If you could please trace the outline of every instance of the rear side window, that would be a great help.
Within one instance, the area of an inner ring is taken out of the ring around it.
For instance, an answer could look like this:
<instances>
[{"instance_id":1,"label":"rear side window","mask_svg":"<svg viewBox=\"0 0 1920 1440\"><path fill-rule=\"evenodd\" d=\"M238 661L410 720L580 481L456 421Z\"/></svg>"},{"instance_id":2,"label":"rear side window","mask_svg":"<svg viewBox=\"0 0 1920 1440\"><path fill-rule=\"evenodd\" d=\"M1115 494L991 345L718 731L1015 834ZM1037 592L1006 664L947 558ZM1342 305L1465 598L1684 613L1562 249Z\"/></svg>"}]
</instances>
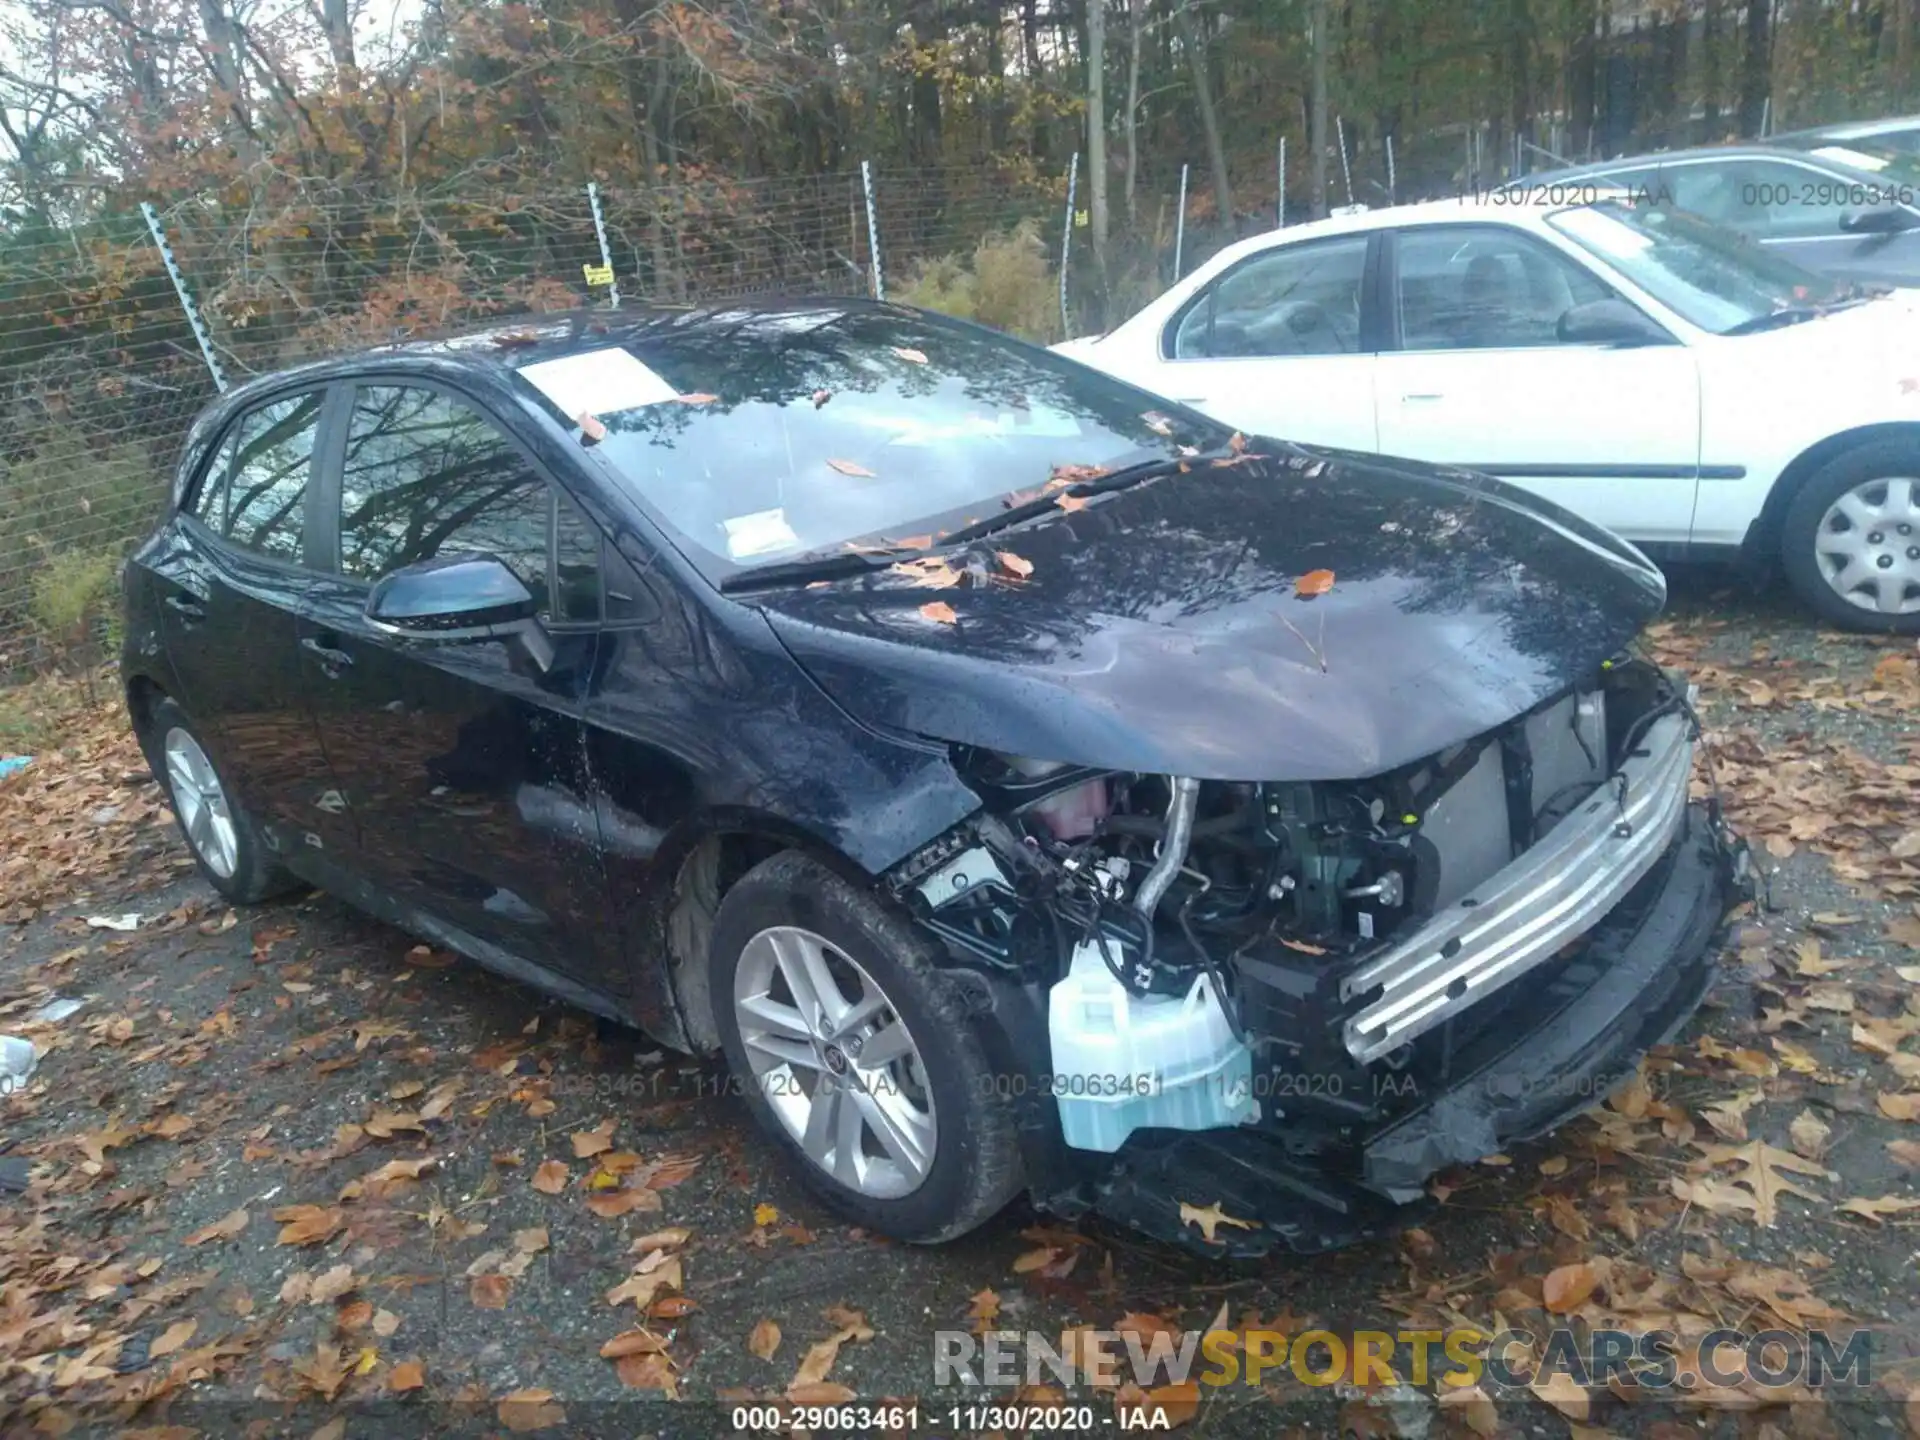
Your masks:
<instances>
[{"instance_id":1,"label":"rear side window","mask_svg":"<svg viewBox=\"0 0 1920 1440\"><path fill-rule=\"evenodd\" d=\"M597 535L569 501L558 495L492 422L470 405L430 389L399 386L361 386L351 414L342 475L342 510L339 535L341 571L366 581L441 555L486 554L505 562L536 597L542 613L560 621L600 621L601 609ZM558 594L549 582L557 506L560 513Z\"/></svg>"},{"instance_id":2,"label":"rear side window","mask_svg":"<svg viewBox=\"0 0 1920 1440\"><path fill-rule=\"evenodd\" d=\"M232 544L290 563L302 563L309 477L324 393L310 392L273 401L244 414L227 435L194 501L192 513Z\"/></svg>"}]
</instances>

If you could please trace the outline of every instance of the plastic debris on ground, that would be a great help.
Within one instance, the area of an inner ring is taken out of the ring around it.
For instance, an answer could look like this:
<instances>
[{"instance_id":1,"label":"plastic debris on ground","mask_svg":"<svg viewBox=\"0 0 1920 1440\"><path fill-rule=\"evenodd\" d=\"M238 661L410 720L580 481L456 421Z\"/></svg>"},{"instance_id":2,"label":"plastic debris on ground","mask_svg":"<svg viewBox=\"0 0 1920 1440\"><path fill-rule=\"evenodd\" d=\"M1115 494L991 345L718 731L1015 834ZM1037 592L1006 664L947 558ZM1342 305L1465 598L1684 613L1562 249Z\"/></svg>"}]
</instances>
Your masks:
<instances>
[{"instance_id":1,"label":"plastic debris on ground","mask_svg":"<svg viewBox=\"0 0 1920 1440\"><path fill-rule=\"evenodd\" d=\"M0 756L0 780L3 780L22 771L32 764L33 757L24 755Z\"/></svg>"},{"instance_id":2,"label":"plastic debris on ground","mask_svg":"<svg viewBox=\"0 0 1920 1440\"><path fill-rule=\"evenodd\" d=\"M22 1037L0 1034L0 1096L9 1095L26 1083L37 1067L39 1055L33 1042Z\"/></svg>"},{"instance_id":3,"label":"plastic debris on ground","mask_svg":"<svg viewBox=\"0 0 1920 1440\"><path fill-rule=\"evenodd\" d=\"M90 927L121 932L131 932L139 927L141 917L136 911L117 915L88 916L85 921Z\"/></svg>"}]
</instances>

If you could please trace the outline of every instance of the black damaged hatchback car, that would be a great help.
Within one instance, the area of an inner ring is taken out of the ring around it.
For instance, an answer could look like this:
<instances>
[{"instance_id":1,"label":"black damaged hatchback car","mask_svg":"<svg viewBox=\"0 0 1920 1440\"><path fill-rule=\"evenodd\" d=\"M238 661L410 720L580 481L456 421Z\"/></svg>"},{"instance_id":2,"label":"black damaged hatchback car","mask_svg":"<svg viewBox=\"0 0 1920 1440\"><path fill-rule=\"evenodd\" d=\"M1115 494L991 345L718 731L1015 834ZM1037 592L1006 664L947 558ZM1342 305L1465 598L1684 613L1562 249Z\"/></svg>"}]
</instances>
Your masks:
<instances>
[{"instance_id":1,"label":"black damaged hatchback car","mask_svg":"<svg viewBox=\"0 0 1920 1440\"><path fill-rule=\"evenodd\" d=\"M988 330L892 306L838 300L567 316L332 360L256 381L221 398L191 433L167 517L127 569L126 696L134 726L207 881L237 903L310 882L472 959L693 1053L723 1052L756 1118L825 1200L865 1225L917 1242L957 1237L1022 1192L1062 1216L1098 1211L1213 1255L1336 1246L1404 1220L1435 1170L1546 1129L1591 1104L1694 1011L1745 859L1711 806L1688 800L1695 722L1684 683L1627 648L1665 600L1661 576L1632 546L1483 476L1234 435L1195 413Z\"/></svg>"}]
</instances>

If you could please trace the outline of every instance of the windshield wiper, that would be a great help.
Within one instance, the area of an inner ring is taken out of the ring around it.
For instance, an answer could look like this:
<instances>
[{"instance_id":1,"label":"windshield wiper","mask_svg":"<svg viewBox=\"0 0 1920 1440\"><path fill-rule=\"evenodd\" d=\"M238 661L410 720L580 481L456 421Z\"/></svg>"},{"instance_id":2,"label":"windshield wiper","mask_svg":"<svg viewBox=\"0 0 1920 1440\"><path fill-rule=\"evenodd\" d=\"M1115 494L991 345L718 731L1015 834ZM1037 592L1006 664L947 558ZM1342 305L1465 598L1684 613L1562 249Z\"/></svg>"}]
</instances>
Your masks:
<instances>
[{"instance_id":1,"label":"windshield wiper","mask_svg":"<svg viewBox=\"0 0 1920 1440\"><path fill-rule=\"evenodd\" d=\"M943 547L966 544L1042 516L1056 509L1059 497L1067 495L1082 498L1119 491L1176 472L1182 467L1194 467L1232 456L1236 453L1225 449L1186 456L1159 457L1127 466L1104 475L1046 492L1011 506L999 514L941 536L938 543Z\"/></svg>"},{"instance_id":2,"label":"windshield wiper","mask_svg":"<svg viewBox=\"0 0 1920 1440\"><path fill-rule=\"evenodd\" d=\"M841 579L885 568L900 560L923 552L907 547L887 547L876 549L841 550L802 556L789 560L747 569L727 577L720 582L720 591L728 594L793 585L815 581Z\"/></svg>"}]
</instances>

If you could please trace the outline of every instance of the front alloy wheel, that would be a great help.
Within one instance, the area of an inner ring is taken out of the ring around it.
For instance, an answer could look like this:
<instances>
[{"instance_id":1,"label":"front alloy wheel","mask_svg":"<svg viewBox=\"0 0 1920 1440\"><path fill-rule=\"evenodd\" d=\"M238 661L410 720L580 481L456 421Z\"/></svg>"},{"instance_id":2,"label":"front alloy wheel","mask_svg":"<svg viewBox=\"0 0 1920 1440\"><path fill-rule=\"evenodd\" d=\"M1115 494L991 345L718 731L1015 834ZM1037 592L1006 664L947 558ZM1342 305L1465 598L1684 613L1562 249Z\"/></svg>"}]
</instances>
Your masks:
<instances>
[{"instance_id":1,"label":"front alloy wheel","mask_svg":"<svg viewBox=\"0 0 1920 1440\"><path fill-rule=\"evenodd\" d=\"M748 940L735 973L734 1000L738 1028L757 1086L773 1113L813 1163L843 1185L865 1196L890 1200L910 1193L924 1182L938 1144L938 1121L919 1048L883 989L866 970L813 931L793 926L774 926Z\"/></svg>"},{"instance_id":2,"label":"front alloy wheel","mask_svg":"<svg viewBox=\"0 0 1920 1440\"><path fill-rule=\"evenodd\" d=\"M749 1109L810 1189L852 1222L907 1241L930 1243L956 1238L991 1218L1023 1186L1011 1084L988 1060L988 1042L1008 1044L972 1006L973 988L955 980L955 959L924 929L873 889L806 855L789 850L761 862L727 889L713 921L706 990L723 1050Z\"/></svg>"}]
</instances>

